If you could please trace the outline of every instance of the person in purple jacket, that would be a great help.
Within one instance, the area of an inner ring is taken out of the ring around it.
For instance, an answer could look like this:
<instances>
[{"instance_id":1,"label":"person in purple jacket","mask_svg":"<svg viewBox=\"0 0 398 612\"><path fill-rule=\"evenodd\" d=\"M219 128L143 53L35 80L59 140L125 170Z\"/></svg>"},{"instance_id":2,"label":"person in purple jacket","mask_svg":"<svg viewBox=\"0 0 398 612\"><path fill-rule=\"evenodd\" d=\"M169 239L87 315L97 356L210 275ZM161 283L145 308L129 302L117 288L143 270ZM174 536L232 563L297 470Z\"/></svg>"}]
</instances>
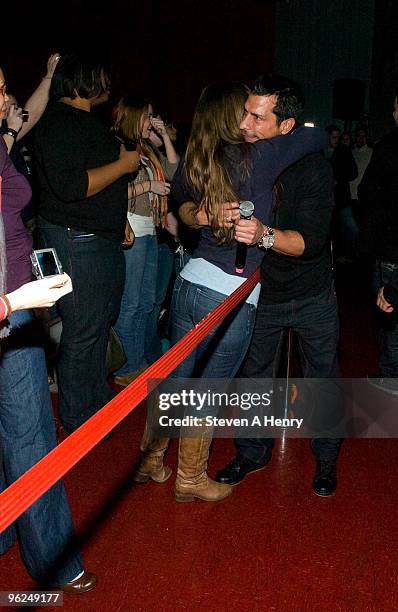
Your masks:
<instances>
[{"instance_id":1,"label":"person in purple jacket","mask_svg":"<svg viewBox=\"0 0 398 612\"><path fill-rule=\"evenodd\" d=\"M10 485L54 448L57 442L42 339L32 310L23 309L13 313L0 323L0 491ZM84 569L80 554L74 545L75 535L70 509L62 481L58 481L17 519L16 524L12 524L0 534L0 555L7 553L17 536L17 526L20 543L21 556L30 575L38 582L44 585L56 585L69 593L81 593L93 589L98 581L96 575ZM32 273L29 255L32 249L31 239L20 218L21 212L31 198L31 189L26 178L16 170L8 154L6 142L0 137L1 215L4 225L5 241L1 232L0 241L0 294L13 292L32 279ZM5 77L0 67L0 120L5 116L7 99ZM7 250L7 269L4 264L4 246ZM69 279L62 276L60 282Z\"/></svg>"},{"instance_id":2,"label":"person in purple jacket","mask_svg":"<svg viewBox=\"0 0 398 612\"><path fill-rule=\"evenodd\" d=\"M291 135L252 143L244 143L239 127L248 90L244 84L236 82L210 84L201 94L195 112L186 153L173 180L171 192L180 209L182 220L187 213L196 219L196 226L201 228L201 238L190 260L181 272L175 283L170 314L170 330L172 345L179 340L241 284L261 263L265 252L256 245L248 248L243 274L237 270L236 261L237 243L234 237L234 220L236 216L236 205L226 206L220 203L251 201L254 205L254 214L262 223L271 224L273 208L273 185L280 172L305 155L325 147L325 137L321 130L300 127ZM235 308L190 354L172 373L172 378L233 378L242 362L249 346L254 324L259 291L257 285L244 302ZM212 435L210 427L204 427L194 435L180 438L178 474L175 485L176 501L191 501L195 498L211 501L221 500L232 492L230 485L214 482L207 476L206 469ZM154 438L146 446L143 459L137 471L136 480L143 482L151 478L159 483L170 475L169 469L163 467L163 454L167 446L167 438ZM294 125L294 118L287 118L282 123L283 134L288 134ZM199 414L202 421L215 410L206 405ZM189 208L189 212L183 211L187 203Z\"/></svg>"}]
</instances>

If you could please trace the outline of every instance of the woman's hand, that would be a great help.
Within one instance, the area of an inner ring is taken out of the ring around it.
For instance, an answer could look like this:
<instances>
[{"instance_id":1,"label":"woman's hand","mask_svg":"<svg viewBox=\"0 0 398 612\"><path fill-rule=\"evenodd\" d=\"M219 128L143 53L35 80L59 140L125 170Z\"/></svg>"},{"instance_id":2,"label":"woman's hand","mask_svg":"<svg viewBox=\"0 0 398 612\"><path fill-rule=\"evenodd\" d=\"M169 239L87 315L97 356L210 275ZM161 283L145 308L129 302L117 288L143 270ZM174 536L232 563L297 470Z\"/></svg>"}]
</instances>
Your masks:
<instances>
[{"instance_id":1,"label":"woman's hand","mask_svg":"<svg viewBox=\"0 0 398 612\"><path fill-rule=\"evenodd\" d=\"M219 205L219 222L221 227L229 228L233 226L235 222L240 219L239 202L225 202Z\"/></svg>"},{"instance_id":2,"label":"woman's hand","mask_svg":"<svg viewBox=\"0 0 398 612\"><path fill-rule=\"evenodd\" d=\"M59 53L55 53L50 56L47 62L47 72L44 78L52 79L55 69L60 58L60 54Z\"/></svg>"},{"instance_id":3,"label":"woman's hand","mask_svg":"<svg viewBox=\"0 0 398 612\"><path fill-rule=\"evenodd\" d=\"M56 275L27 283L18 289L8 294L8 299L10 303L12 311L30 308L35 308L50 307L59 299L73 290L71 278L65 272L64 274Z\"/></svg>"},{"instance_id":4,"label":"woman's hand","mask_svg":"<svg viewBox=\"0 0 398 612\"><path fill-rule=\"evenodd\" d=\"M157 133L163 138L168 135L165 125L163 121L160 117L152 117L150 121L152 126Z\"/></svg>"},{"instance_id":5,"label":"woman's hand","mask_svg":"<svg viewBox=\"0 0 398 612\"><path fill-rule=\"evenodd\" d=\"M168 182L163 181L159 181L153 180L155 181L150 181L150 191L155 194L165 196L163 195L168 195L170 192L170 183Z\"/></svg>"},{"instance_id":6,"label":"woman's hand","mask_svg":"<svg viewBox=\"0 0 398 612\"><path fill-rule=\"evenodd\" d=\"M22 114L22 108L12 104L9 109L7 117L7 126L10 128L15 130L19 132L21 128L23 123Z\"/></svg>"}]
</instances>

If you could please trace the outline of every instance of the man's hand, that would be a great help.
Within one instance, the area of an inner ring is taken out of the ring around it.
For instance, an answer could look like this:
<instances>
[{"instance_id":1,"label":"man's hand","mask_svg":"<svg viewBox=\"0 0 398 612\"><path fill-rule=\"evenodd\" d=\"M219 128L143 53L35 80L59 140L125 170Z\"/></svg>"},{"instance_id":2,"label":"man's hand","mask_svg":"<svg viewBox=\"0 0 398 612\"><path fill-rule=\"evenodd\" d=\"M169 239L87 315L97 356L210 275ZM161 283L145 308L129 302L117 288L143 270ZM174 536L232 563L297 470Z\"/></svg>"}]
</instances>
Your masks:
<instances>
[{"instance_id":1,"label":"man's hand","mask_svg":"<svg viewBox=\"0 0 398 612\"><path fill-rule=\"evenodd\" d=\"M235 238L238 242L242 242L248 245L252 245L257 244L261 237L264 231L265 227L257 218L253 217L250 219L243 219L239 218L235 224Z\"/></svg>"},{"instance_id":2,"label":"man's hand","mask_svg":"<svg viewBox=\"0 0 398 612\"><path fill-rule=\"evenodd\" d=\"M393 306L389 303L386 300L384 296L384 287L383 287L379 290L376 303L378 307L383 311L387 313L389 313L393 312Z\"/></svg>"},{"instance_id":3,"label":"man's hand","mask_svg":"<svg viewBox=\"0 0 398 612\"><path fill-rule=\"evenodd\" d=\"M127 151L123 144L120 147L120 152L119 159L124 161L126 165L126 173L131 173L135 172L138 168L140 163L140 157L137 151Z\"/></svg>"}]
</instances>

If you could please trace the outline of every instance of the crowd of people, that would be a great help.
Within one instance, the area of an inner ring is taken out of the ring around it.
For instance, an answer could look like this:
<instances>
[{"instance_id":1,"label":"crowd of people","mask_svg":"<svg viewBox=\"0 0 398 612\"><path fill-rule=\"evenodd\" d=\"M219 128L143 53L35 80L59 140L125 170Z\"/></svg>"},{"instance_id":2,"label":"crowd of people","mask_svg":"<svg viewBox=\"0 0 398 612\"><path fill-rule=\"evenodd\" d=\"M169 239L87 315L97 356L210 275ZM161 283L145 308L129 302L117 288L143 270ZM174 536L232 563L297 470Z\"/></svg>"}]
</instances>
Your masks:
<instances>
[{"instance_id":1,"label":"crowd of people","mask_svg":"<svg viewBox=\"0 0 398 612\"><path fill-rule=\"evenodd\" d=\"M394 310L398 292L397 218L393 206L396 200L397 130L371 149L364 126L358 125L353 138L332 125L324 129L298 126L304 102L300 87L288 78L274 74L259 76L252 88L239 81L214 83L203 89L194 112L189 138L183 150L176 146L176 129L161 118L152 100L138 93L126 93L115 106L107 126L93 110L109 99L111 76L104 64L86 54L73 53L49 57L46 75L22 109L6 89L6 77L0 68L0 173L1 177L0 260L0 491L10 484L57 445L42 330L33 309L55 305L62 320L62 332L56 360L60 420L65 433L73 432L117 393L107 377L106 356L111 327L116 331L127 359L114 373L114 383L124 388L161 355L164 349L157 322L170 294L167 343L174 344L260 267L262 281L176 368L170 378L266 378L275 378L283 335L288 328L297 334L303 378L323 380L313 395L320 406L331 393L338 397L338 364L339 320L334 281L331 236L339 257L358 257L365 251L376 259L378 305L382 316L380 374L370 382L390 393L398 393L398 328ZM40 583L61 586L66 593L86 592L95 586L98 577L86 570L74 542L73 524L63 484L59 481L18 519L21 553L28 571ZM180 438L174 493L178 502L223 500L248 473L263 469L272 457L273 438L235 438L237 454L212 480L206 473L213 431L204 421L215 409L205 406L197 430ZM150 430L158 407L152 401L142 442L142 457L134 477L137 482L165 482L173 471L163 463L169 441ZM320 496L330 496L337 487L336 464L342 441L340 435L314 437L310 444L316 460L313 489ZM32 282L31 248L55 248L64 273ZM0 553L6 553L17 535L14 524L0 535ZM244 269L238 269L236 258L239 243L248 246ZM254 214L245 219L238 205L242 201L254 203ZM184 228L191 229L190 241L183 241ZM395 97L394 119L398 126L398 101Z\"/></svg>"}]
</instances>

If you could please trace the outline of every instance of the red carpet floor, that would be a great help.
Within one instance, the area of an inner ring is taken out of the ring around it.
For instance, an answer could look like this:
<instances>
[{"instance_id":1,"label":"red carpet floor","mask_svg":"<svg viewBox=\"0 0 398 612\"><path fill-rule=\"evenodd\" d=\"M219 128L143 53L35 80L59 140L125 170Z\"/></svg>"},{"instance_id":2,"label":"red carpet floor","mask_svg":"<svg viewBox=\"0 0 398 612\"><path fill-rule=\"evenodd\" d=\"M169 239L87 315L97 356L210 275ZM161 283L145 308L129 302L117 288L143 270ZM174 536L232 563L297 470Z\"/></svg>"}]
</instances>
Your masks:
<instances>
[{"instance_id":1,"label":"red carpet floor","mask_svg":"<svg viewBox=\"0 0 398 612\"><path fill-rule=\"evenodd\" d=\"M64 596L64 610L82 611L107 610L155 611L192 610L244 612L249 611L392 611L398 609L398 587L396 578L398 565L397 494L397 440L347 440L343 445L338 467L339 485L335 496L326 499L315 496L311 490L314 462L306 440L278 441L271 463L262 471L250 476L235 489L232 496L217 504L202 502L179 504L173 498L173 477L165 484L134 485L131 478L138 451L144 420L144 407L139 407L118 426L110 439L101 443L68 474L65 480L86 565L99 576L99 585L92 592L78 596ZM373 308L366 288L359 282L351 283L346 270L340 274L338 287L342 324L341 362L345 376L364 376L377 367ZM34 589L35 585L27 575L16 544L1 560L0 591ZM209 471L212 476L233 454L232 441L215 440ZM174 440L167 459L175 474L177 444Z\"/></svg>"}]
</instances>

